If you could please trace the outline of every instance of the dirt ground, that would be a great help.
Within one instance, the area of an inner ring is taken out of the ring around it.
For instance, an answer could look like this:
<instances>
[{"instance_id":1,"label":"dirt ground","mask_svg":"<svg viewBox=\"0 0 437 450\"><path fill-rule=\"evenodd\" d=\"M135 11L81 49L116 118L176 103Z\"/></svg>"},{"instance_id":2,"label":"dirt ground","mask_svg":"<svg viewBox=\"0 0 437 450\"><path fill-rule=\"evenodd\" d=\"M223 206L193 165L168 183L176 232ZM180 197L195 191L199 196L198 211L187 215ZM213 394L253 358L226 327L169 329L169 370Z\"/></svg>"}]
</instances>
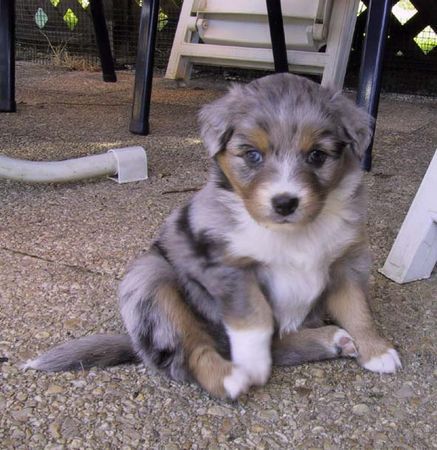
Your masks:
<instances>
[{"instance_id":1,"label":"dirt ground","mask_svg":"<svg viewBox=\"0 0 437 450\"><path fill-rule=\"evenodd\" d=\"M0 180L0 448L5 449L221 449L429 449L437 447L435 430L436 322L437 274L426 280L400 286L378 274L437 145L437 110L435 100L417 97L382 96L374 148L374 170L365 176L369 192L369 232L374 261L371 283L371 300L379 330L398 347L404 368L396 375L380 375L365 371L350 359L276 369L266 387L253 389L236 403L214 400L195 385L175 383L142 366L127 366L71 373L47 374L21 370L17 364L61 341L97 332L117 332L123 329L117 308L116 289L128 261L147 247L166 215L206 181L208 161L199 139L196 116L199 106L222 94L225 84L206 79L192 82L183 87L156 77L153 92L150 136L135 136L128 132L133 81L133 73L120 72L118 84L103 84L98 73L70 72L21 62L17 68L18 113L0 115L1 154L30 159L63 159L130 145L143 145L148 154L150 179L121 186L108 179L53 185L29 185Z\"/></svg>"}]
</instances>

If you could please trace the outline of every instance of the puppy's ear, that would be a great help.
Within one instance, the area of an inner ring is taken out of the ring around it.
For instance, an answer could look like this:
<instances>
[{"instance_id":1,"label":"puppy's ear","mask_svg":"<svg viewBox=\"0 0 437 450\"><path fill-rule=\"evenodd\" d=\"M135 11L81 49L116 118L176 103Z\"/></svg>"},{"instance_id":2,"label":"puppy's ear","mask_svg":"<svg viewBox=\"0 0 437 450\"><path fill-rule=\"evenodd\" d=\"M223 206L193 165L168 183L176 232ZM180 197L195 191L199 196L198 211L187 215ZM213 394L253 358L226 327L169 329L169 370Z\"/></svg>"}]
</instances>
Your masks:
<instances>
[{"instance_id":1,"label":"puppy's ear","mask_svg":"<svg viewBox=\"0 0 437 450\"><path fill-rule=\"evenodd\" d=\"M240 86L234 85L225 96L203 107L199 114L200 134L210 157L214 157L216 154L225 149L228 142L232 136L234 130L232 126L234 116L236 112L234 110L237 104L236 100L241 90Z\"/></svg>"},{"instance_id":2,"label":"puppy's ear","mask_svg":"<svg viewBox=\"0 0 437 450\"><path fill-rule=\"evenodd\" d=\"M330 105L334 108L334 113L339 120L339 131L344 137L345 141L349 146L355 155L361 160L372 139L372 127L374 120L366 111L359 107L352 101L347 98L340 93L331 91Z\"/></svg>"}]
</instances>

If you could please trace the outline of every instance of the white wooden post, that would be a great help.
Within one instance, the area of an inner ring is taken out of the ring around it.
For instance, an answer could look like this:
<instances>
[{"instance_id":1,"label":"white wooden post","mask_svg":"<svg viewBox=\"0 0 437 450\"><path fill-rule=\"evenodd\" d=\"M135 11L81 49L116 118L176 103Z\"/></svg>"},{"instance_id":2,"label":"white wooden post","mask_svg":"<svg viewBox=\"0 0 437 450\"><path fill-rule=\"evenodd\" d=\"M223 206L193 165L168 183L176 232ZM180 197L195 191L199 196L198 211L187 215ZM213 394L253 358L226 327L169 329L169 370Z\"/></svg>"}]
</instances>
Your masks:
<instances>
[{"instance_id":1,"label":"white wooden post","mask_svg":"<svg viewBox=\"0 0 437 450\"><path fill-rule=\"evenodd\" d=\"M437 151L436 151L408 212L391 250L384 265L380 272L397 283L405 283L429 277L437 262Z\"/></svg>"},{"instance_id":2,"label":"white wooden post","mask_svg":"<svg viewBox=\"0 0 437 450\"><path fill-rule=\"evenodd\" d=\"M192 65L188 57L183 55L180 50L181 46L185 43L191 41L194 33L193 25L195 29L195 25L196 18L191 17L191 13L195 0L184 0L181 9L177 29L175 35L171 52L168 63L166 74L166 78L175 79L189 79L190 77Z\"/></svg>"},{"instance_id":3,"label":"white wooden post","mask_svg":"<svg viewBox=\"0 0 437 450\"><path fill-rule=\"evenodd\" d=\"M357 16L358 9L360 0L343 1L339 0L334 0L326 47L327 63L323 72L322 85L330 85L342 89L347 67Z\"/></svg>"}]
</instances>

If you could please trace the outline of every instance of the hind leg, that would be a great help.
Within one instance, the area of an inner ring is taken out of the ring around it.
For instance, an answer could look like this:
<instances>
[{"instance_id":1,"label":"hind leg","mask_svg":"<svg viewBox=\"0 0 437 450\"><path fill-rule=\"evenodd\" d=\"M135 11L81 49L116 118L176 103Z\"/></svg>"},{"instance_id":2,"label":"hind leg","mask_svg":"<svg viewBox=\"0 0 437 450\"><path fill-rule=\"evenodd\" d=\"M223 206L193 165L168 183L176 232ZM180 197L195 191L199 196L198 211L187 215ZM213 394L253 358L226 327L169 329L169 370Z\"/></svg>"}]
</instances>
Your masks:
<instances>
[{"instance_id":1,"label":"hind leg","mask_svg":"<svg viewBox=\"0 0 437 450\"><path fill-rule=\"evenodd\" d=\"M346 331L336 326L329 325L318 328L306 328L275 338L272 343L272 350L273 364L278 365L297 365L306 362L337 358L341 356L348 357L356 357L358 353L352 338Z\"/></svg>"},{"instance_id":2,"label":"hind leg","mask_svg":"<svg viewBox=\"0 0 437 450\"><path fill-rule=\"evenodd\" d=\"M354 281L345 279L346 280L339 280L327 299L327 309L332 318L341 326L345 328L353 337L358 349L358 361L360 365L369 370L380 373L394 373L398 369L402 367L398 354L391 344L379 335L374 324L363 287L358 283Z\"/></svg>"},{"instance_id":3,"label":"hind leg","mask_svg":"<svg viewBox=\"0 0 437 450\"><path fill-rule=\"evenodd\" d=\"M206 331L205 326L193 313L181 297L172 268L165 260L158 255L152 253L134 262L120 286L120 305L121 313L137 354L146 364L150 364L162 370L173 379L182 380L194 379L213 396L236 398L249 388L250 382L248 375L221 356L217 350L217 344L211 335ZM235 383L234 377L239 380Z\"/></svg>"}]
</instances>

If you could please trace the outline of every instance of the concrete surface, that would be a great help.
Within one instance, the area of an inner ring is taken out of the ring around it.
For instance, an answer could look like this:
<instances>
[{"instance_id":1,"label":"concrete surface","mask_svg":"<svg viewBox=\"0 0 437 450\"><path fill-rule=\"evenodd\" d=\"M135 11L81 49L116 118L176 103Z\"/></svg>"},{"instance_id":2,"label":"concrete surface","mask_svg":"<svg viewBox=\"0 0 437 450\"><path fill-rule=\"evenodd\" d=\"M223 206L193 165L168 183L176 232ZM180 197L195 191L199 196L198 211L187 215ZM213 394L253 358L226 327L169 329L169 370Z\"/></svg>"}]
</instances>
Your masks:
<instances>
[{"instance_id":1,"label":"concrete surface","mask_svg":"<svg viewBox=\"0 0 437 450\"><path fill-rule=\"evenodd\" d=\"M208 163L198 138L196 115L199 106L221 94L224 84L202 79L182 88L159 78L155 80L151 119L152 134L145 138L128 133L133 74L120 72L118 84L103 84L98 73L69 72L30 64L17 65L18 114L0 114L0 152L11 156L36 159L61 159L128 145L143 145L149 154L150 180L121 186L107 179L63 185L35 186L0 180L0 448L41 449L81 448L106 449L214 449L277 448L326 449L375 448L428 449L437 447L435 431L436 400L435 395L435 309L437 274L428 280L399 286L378 274L433 153L437 145L437 111L431 99L386 96L382 99L375 143L375 163L373 172L365 177L370 191L369 229L375 264L371 288L372 304L380 331L398 346L405 367L399 374L382 376L362 370L354 361L344 360L274 370L268 386L252 390L236 404L212 399L195 385L175 383L137 365L74 373L46 374L20 370L17 364L58 342L91 333L122 330L114 292L128 260L147 247L158 226L171 209L188 198L190 192L176 192L199 187L205 180Z\"/></svg>"}]
</instances>

